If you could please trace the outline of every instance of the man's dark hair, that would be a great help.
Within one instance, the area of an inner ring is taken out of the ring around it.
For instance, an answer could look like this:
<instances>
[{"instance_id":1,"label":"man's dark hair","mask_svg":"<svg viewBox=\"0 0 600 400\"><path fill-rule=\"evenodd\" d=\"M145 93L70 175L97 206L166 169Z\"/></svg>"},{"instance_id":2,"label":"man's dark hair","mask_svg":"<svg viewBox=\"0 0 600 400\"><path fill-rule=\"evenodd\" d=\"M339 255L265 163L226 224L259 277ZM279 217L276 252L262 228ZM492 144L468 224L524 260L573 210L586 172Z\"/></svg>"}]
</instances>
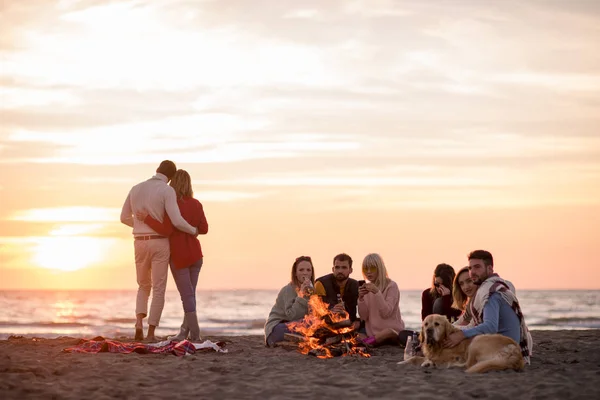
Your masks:
<instances>
[{"instance_id":1,"label":"man's dark hair","mask_svg":"<svg viewBox=\"0 0 600 400\"><path fill-rule=\"evenodd\" d=\"M177 170L175 163L169 160L165 160L160 163L160 164L156 171L158 173L160 173L166 176L168 180L171 180L175 174Z\"/></svg>"},{"instance_id":2,"label":"man's dark hair","mask_svg":"<svg viewBox=\"0 0 600 400\"><path fill-rule=\"evenodd\" d=\"M335 261L342 261L340 262L348 261L350 269L352 266L353 261L352 259L349 255L345 253L343 253L336 255L333 259L333 264L335 264Z\"/></svg>"},{"instance_id":3,"label":"man's dark hair","mask_svg":"<svg viewBox=\"0 0 600 400\"><path fill-rule=\"evenodd\" d=\"M493 257L491 253L485 250L475 250L470 253L468 257L468 260L475 259L479 259L483 260L485 266L493 266Z\"/></svg>"}]
</instances>

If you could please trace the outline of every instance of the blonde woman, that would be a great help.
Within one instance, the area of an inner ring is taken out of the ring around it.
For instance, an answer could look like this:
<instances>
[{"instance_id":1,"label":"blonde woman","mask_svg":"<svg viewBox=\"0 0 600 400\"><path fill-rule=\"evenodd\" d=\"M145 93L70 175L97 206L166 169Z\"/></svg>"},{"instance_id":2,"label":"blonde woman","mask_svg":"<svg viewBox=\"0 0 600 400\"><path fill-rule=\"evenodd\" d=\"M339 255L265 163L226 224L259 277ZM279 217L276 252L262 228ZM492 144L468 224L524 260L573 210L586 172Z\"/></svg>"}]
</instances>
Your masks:
<instances>
[{"instance_id":1,"label":"blonde woman","mask_svg":"<svg viewBox=\"0 0 600 400\"><path fill-rule=\"evenodd\" d=\"M170 251L170 269L179 292L184 312L183 322L177 335L168 339L178 341L188 339L195 342L201 340L198 319L196 311L196 289L200 271L203 264L203 255L201 246L197 237L178 230L174 228L167 214L162 223L149 215L145 211L137 212L136 216L158 233L169 237ZM170 184L177 196L177 201L182 217L191 225L197 228L199 234L206 234L208 230L208 225L202 204L193 197L193 193L190 175L185 170L179 169L172 178Z\"/></svg>"},{"instance_id":2,"label":"blonde woman","mask_svg":"<svg viewBox=\"0 0 600 400\"><path fill-rule=\"evenodd\" d=\"M365 257L362 264L363 277L368 281L359 287L358 311L361 319L365 321L367 338L362 341L369 345L378 345L386 342L405 343L407 338L413 332L404 330L405 325L402 319L399 306L400 294L397 284L389 278L386 267L383 260L379 254L373 253Z\"/></svg>"}]
</instances>

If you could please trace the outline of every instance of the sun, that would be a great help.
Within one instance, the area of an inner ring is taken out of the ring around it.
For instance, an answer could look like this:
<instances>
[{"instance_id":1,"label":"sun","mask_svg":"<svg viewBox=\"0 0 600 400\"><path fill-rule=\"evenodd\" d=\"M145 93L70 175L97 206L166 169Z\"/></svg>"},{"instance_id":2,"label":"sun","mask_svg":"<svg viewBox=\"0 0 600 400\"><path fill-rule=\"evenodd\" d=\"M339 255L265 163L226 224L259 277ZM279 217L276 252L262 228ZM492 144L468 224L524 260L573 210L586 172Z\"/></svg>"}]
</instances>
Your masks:
<instances>
[{"instance_id":1,"label":"sun","mask_svg":"<svg viewBox=\"0 0 600 400\"><path fill-rule=\"evenodd\" d=\"M100 260L102 255L102 244L100 240L92 237L49 237L39 238L37 245L33 249L34 254L32 260L35 264L41 267L61 271L76 271L87 267Z\"/></svg>"}]
</instances>

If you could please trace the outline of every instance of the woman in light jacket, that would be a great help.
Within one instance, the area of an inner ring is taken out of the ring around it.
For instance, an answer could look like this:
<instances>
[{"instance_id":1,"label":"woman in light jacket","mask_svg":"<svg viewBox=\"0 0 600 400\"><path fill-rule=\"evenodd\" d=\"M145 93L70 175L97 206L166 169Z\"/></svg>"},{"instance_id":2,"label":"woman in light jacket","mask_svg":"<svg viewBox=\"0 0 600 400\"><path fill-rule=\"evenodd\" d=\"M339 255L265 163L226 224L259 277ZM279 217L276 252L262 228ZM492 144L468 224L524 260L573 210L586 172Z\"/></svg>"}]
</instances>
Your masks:
<instances>
[{"instance_id":1,"label":"woman in light jacket","mask_svg":"<svg viewBox=\"0 0 600 400\"><path fill-rule=\"evenodd\" d=\"M310 288L314 288L315 274L311 258L307 256L302 256L297 258L293 264L291 272L291 281L281 289L277 297L275 304L272 308L265 325L265 342L268 347L274 346L278 342L283 341L285 333L291 333L288 329L287 322L302 320L308 312L308 300L310 297Z\"/></svg>"}]
</instances>

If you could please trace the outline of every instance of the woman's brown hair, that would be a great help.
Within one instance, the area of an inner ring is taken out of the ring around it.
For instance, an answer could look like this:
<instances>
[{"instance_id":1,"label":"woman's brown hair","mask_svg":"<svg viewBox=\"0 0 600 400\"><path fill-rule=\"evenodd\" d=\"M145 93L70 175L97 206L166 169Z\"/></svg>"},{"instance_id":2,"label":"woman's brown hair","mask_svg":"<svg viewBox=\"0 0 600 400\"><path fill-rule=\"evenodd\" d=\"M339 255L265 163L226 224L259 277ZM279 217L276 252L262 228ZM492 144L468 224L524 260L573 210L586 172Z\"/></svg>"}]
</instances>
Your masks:
<instances>
[{"instance_id":1,"label":"woman's brown hair","mask_svg":"<svg viewBox=\"0 0 600 400\"><path fill-rule=\"evenodd\" d=\"M468 275L469 268L467 265L459 270L455 277L453 281L452 290L453 302L452 307L459 310L464 310L468 299L466 295L461 288L459 282L459 277L461 274L466 272Z\"/></svg>"},{"instance_id":2,"label":"woman's brown hair","mask_svg":"<svg viewBox=\"0 0 600 400\"><path fill-rule=\"evenodd\" d=\"M175 172L175 174L171 180L170 185L175 191L177 198L180 199L184 197L193 197L193 193L190 175L184 170L180 169Z\"/></svg>"},{"instance_id":3,"label":"woman's brown hair","mask_svg":"<svg viewBox=\"0 0 600 400\"><path fill-rule=\"evenodd\" d=\"M315 279L315 273L314 268L311 257L307 256L300 256L294 261L293 266L291 272L291 281L294 285L294 286L298 288L301 286L302 282L299 281L296 275L298 264L303 261L306 261L310 263L311 267L311 281L314 285Z\"/></svg>"},{"instance_id":4,"label":"woman's brown hair","mask_svg":"<svg viewBox=\"0 0 600 400\"><path fill-rule=\"evenodd\" d=\"M436 281L435 282L436 277L440 277L442 280L444 286L451 290L455 276L455 272L452 266L448 264L443 263L436 266L432 280L432 285L430 290L430 294L433 299L437 299L440 296L437 290Z\"/></svg>"}]
</instances>

